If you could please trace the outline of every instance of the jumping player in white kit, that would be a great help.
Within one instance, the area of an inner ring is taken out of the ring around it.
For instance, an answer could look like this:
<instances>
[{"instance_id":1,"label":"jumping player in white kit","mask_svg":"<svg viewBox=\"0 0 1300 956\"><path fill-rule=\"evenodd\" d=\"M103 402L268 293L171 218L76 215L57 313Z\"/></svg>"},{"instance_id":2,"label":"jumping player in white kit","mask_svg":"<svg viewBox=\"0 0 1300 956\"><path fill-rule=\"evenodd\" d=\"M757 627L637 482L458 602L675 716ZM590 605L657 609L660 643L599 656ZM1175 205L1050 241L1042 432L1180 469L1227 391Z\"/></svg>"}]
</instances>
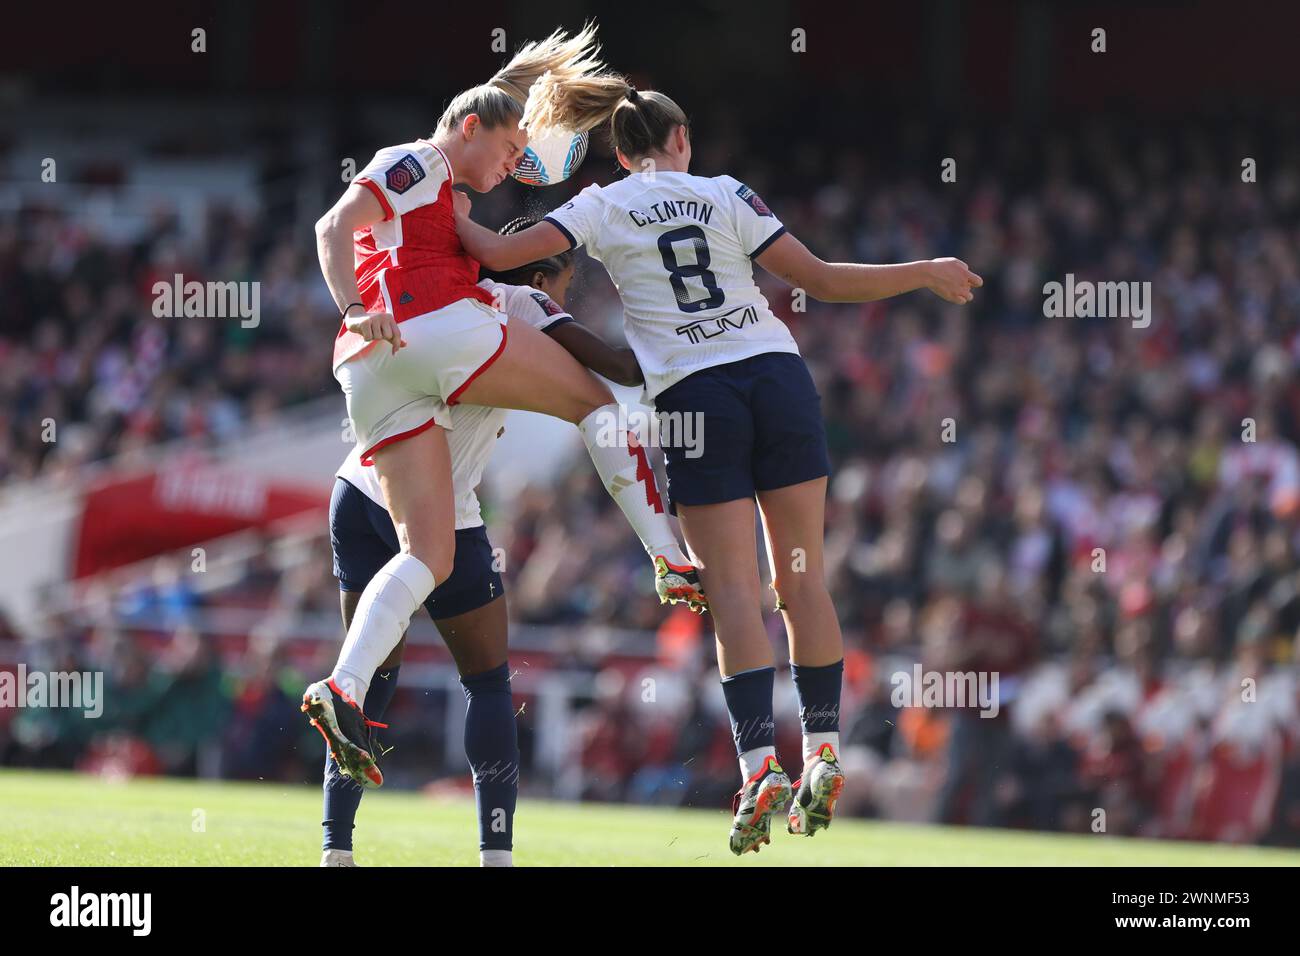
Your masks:
<instances>
[{"instance_id":1,"label":"jumping player in white kit","mask_svg":"<svg viewBox=\"0 0 1300 956\"><path fill-rule=\"evenodd\" d=\"M374 467L401 549L365 584L334 672L305 689L302 708L326 740L343 774L369 788L382 785L382 775L371 751L368 719L362 711L373 674L398 644L414 611L453 570L456 550L454 489L447 434L456 427L450 410L461 403L541 412L576 423L604 484L643 540L664 542L665 553L655 555L656 589L664 599L702 604L697 574L677 547L668 519L645 491L650 475L624 425L613 425L619 414L609 392L560 346L528 323L508 321L478 280L479 264L463 250L455 228L453 206L469 200L452 187L462 183L485 193L500 183L514 168L529 139L521 123L530 87L546 74L554 127L576 128L567 114L577 105L564 91L567 83L601 70L593 27L571 38L559 31L540 43L526 44L489 82L454 97L429 138L381 149L316 226L321 270L343 318L335 343L333 371L345 395L363 467Z\"/></svg>"},{"instance_id":2,"label":"jumping player in white kit","mask_svg":"<svg viewBox=\"0 0 1300 956\"><path fill-rule=\"evenodd\" d=\"M840 627L823 578L824 505L829 467L819 396L790 331L772 312L753 280L753 262L823 302L865 302L926 288L952 303L968 303L982 280L955 258L883 266L823 262L790 234L754 190L731 177L690 175L691 135L685 113L663 93L637 91L620 77L604 74L581 79L584 126L608 119L618 162L630 175L610 186L591 185L532 229L501 237L458 214L457 225L466 249L486 267L499 269L582 245L606 267L623 301L626 332L660 416L698 415L703 424L702 454L694 457L665 442L669 495L708 596L715 628L720 673L741 768L742 785L733 804L730 850L739 855L770 842L770 818L786 809L788 832L809 836L830 825L845 780L838 758L838 727L844 652ZM775 755L773 705L774 660L763 622L754 530L755 500L763 521L773 586L785 622L803 733L803 774L792 786ZM544 122L554 97L543 79L527 119Z\"/></svg>"}]
</instances>

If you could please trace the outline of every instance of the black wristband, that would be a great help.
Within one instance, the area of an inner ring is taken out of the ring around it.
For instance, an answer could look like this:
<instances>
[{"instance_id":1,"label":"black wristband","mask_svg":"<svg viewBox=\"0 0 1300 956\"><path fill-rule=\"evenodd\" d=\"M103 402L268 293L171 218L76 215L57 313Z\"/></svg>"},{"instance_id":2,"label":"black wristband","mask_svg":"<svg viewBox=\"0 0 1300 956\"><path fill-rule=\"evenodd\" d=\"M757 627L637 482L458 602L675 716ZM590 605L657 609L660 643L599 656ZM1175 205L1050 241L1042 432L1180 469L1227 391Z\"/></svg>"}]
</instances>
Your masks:
<instances>
[{"instance_id":1,"label":"black wristband","mask_svg":"<svg viewBox=\"0 0 1300 956\"><path fill-rule=\"evenodd\" d=\"M348 312L352 307L360 305L364 309L365 307L363 302L355 302L350 304L343 310L342 315L343 318L346 318Z\"/></svg>"}]
</instances>

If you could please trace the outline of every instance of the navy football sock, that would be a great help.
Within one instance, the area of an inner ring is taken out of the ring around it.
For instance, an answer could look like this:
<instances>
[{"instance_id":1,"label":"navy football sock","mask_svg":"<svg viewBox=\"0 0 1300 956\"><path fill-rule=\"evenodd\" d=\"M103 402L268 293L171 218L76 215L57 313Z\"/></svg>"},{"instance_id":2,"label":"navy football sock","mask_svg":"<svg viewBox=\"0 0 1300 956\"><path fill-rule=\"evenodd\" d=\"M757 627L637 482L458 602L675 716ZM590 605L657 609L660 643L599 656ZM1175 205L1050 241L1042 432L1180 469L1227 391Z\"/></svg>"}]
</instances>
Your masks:
<instances>
[{"instance_id":1,"label":"navy football sock","mask_svg":"<svg viewBox=\"0 0 1300 956\"><path fill-rule=\"evenodd\" d=\"M512 850L513 819L518 793L519 767L519 750L508 662L484 673L461 678L467 703L464 737L465 751L472 771L479 819L480 850Z\"/></svg>"},{"instance_id":2,"label":"navy football sock","mask_svg":"<svg viewBox=\"0 0 1300 956\"><path fill-rule=\"evenodd\" d=\"M775 668L768 666L722 678L721 682L732 728L733 738L739 755L761 747L775 747L775 732L773 714L773 692Z\"/></svg>"},{"instance_id":3,"label":"navy football sock","mask_svg":"<svg viewBox=\"0 0 1300 956\"><path fill-rule=\"evenodd\" d=\"M351 850L355 818L364 791L361 786L340 773L334 760L326 747L323 826L324 830L323 849ZM400 665L387 671L381 670L375 672L366 700L366 716L372 720L381 721L396 691Z\"/></svg>"},{"instance_id":4,"label":"navy football sock","mask_svg":"<svg viewBox=\"0 0 1300 956\"><path fill-rule=\"evenodd\" d=\"M800 720L806 745L810 737L816 740L824 739L824 735L838 734L844 661L840 660L834 664L821 666L802 666L791 663L791 671L800 707ZM810 755L805 751L805 758Z\"/></svg>"}]
</instances>

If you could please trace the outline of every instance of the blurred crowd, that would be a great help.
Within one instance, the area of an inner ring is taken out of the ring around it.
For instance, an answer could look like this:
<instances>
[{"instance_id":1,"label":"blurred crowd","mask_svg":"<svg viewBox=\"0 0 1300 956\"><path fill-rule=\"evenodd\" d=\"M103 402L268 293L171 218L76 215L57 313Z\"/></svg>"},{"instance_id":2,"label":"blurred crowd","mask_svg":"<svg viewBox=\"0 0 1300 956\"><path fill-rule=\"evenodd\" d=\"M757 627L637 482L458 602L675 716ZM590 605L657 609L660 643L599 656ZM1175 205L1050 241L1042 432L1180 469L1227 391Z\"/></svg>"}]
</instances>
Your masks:
<instances>
[{"instance_id":1,"label":"blurred crowd","mask_svg":"<svg viewBox=\"0 0 1300 956\"><path fill-rule=\"evenodd\" d=\"M884 818L1300 845L1300 179L1295 132L1267 124L1248 129L1085 125L1067 130L996 130L937 143L905 127L888 148L859 151L797 145L779 167L704 127L697 132L696 171L735 174L756 190L795 235L826 260L881 262L958 255L986 280L972 307L951 307L924 293L864 306L806 304L763 273L759 285L794 333L819 385L833 459L826 536L828 577L846 637L845 811ZM0 219L0 280L23 304L2 327L0 467L11 478L41 469L44 450L27 435L19 409L56 409L85 423L87 457L195 430L215 433L314 392L328 372L315 266L307 242L261 236L252 223L215 218L198 263L278 277L283 316L270 343L231 324L167 335L138 308L143 278L173 271L165 237L130 250L74 241L52 213L33 236ZM512 621L579 631L619 627L648 634L644 659L584 660L596 688L578 706L572 749L585 798L718 806L737 786L736 771L706 621L661 610L649 592L649 565L585 459L576 459L554 484L484 503L491 537L507 554ZM1127 318L1045 318L1043 285L1069 275L1081 280L1152 283L1152 324L1142 329ZM998 673L998 714L896 706L894 676L918 663L928 671ZM619 323L617 297L598 266L586 261L570 304L579 319L610 335ZM787 678L778 679L779 752L798 750L797 712ZM1259 182L1242 182L1241 158L1261 152ZM939 181L942 156L957 158L958 182ZM779 659L785 655L780 617L767 617ZM605 175L594 155L582 175Z\"/></svg>"},{"instance_id":2,"label":"blurred crowd","mask_svg":"<svg viewBox=\"0 0 1300 956\"><path fill-rule=\"evenodd\" d=\"M328 392L330 334L320 331L331 302L315 267L314 250L297 235L264 219L216 202L209 206L197 236L186 233L176 212L162 204L138 234L126 240L111 237L75 210L56 205L27 204L0 217L0 474L0 482L50 475L171 439L225 440L290 404ZM177 273L188 281L261 282L258 325L246 328L238 317L179 320L154 315L155 282L173 283Z\"/></svg>"}]
</instances>

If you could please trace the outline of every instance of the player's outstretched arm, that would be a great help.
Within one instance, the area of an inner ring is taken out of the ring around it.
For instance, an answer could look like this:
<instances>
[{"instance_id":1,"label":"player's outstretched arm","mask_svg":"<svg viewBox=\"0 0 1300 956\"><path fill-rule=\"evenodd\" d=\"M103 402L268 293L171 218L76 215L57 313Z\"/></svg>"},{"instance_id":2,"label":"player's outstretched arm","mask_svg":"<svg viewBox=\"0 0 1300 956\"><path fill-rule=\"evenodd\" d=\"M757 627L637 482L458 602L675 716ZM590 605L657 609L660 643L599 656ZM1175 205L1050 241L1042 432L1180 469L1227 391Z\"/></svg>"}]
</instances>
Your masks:
<instances>
[{"instance_id":1,"label":"player's outstretched arm","mask_svg":"<svg viewBox=\"0 0 1300 956\"><path fill-rule=\"evenodd\" d=\"M865 302L878 300L921 289L928 289L949 302L964 304L974 299L972 289L983 285L982 279L957 258L945 258L890 265L872 265L848 263L827 263L815 255L801 242L787 232L756 257L755 261L770 273L797 288L802 288L815 299L826 302Z\"/></svg>"},{"instance_id":2,"label":"player's outstretched arm","mask_svg":"<svg viewBox=\"0 0 1300 956\"><path fill-rule=\"evenodd\" d=\"M529 263L565 252L572 246L569 240L552 223L540 222L519 232L503 236L474 222L469 218L470 200L466 194L453 190L453 201L457 229L462 243L467 252L485 268L495 272L507 271Z\"/></svg>"},{"instance_id":3,"label":"player's outstretched arm","mask_svg":"<svg viewBox=\"0 0 1300 956\"><path fill-rule=\"evenodd\" d=\"M644 384L643 373L631 348L612 346L590 330L574 321L566 321L550 330L548 334L585 367L620 385L631 386Z\"/></svg>"}]
</instances>

